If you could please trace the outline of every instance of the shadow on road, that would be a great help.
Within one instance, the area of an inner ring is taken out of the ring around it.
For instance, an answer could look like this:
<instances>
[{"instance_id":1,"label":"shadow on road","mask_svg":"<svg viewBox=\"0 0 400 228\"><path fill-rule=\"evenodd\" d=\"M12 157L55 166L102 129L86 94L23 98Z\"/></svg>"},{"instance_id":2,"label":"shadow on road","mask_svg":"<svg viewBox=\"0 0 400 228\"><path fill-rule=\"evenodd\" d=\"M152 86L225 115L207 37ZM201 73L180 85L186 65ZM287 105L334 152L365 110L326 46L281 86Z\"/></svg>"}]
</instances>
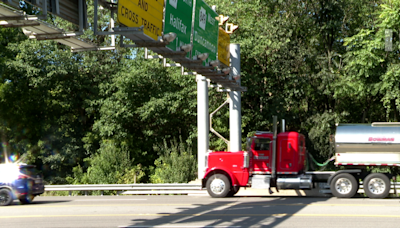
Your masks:
<instances>
[{"instance_id":1,"label":"shadow on road","mask_svg":"<svg viewBox=\"0 0 400 228\"><path fill-rule=\"evenodd\" d=\"M232 198L216 199L213 203L205 204L193 204L187 207L182 208L178 208L179 212L175 213L156 213L157 218L152 219L138 218L132 219L132 223L128 225L119 227L154 227L158 226L175 227L263 227L273 227L288 219L295 214L308 205L312 203L325 201L330 198L291 197L230 197Z\"/></svg>"}]
</instances>

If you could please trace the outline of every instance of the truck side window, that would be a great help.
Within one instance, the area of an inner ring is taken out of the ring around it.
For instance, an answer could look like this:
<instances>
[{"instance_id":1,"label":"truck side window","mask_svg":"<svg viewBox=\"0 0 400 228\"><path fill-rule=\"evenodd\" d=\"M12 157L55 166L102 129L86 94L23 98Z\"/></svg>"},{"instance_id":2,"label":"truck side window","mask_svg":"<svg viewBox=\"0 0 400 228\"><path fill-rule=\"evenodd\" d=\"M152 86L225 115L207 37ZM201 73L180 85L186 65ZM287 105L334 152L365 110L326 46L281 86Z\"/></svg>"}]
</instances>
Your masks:
<instances>
[{"instance_id":1,"label":"truck side window","mask_svg":"<svg viewBox=\"0 0 400 228\"><path fill-rule=\"evenodd\" d=\"M257 138L255 139L254 150L270 150L270 141L272 141L268 138Z\"/></svg>"}]
</instances>

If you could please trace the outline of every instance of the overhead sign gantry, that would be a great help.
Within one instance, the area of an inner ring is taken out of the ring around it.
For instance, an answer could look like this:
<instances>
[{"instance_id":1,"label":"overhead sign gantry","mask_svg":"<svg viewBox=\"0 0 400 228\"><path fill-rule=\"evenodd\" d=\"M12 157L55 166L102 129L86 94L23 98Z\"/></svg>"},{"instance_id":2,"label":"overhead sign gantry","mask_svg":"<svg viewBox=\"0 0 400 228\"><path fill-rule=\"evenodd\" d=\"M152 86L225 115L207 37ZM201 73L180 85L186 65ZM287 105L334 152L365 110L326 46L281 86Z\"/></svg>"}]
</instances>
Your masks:
<instances>
[{"instance_id":1,"label":"overhead sign gantry","mask_svg":"<svg viewBox=\"0 0 400 228\"><path fill-rule=\"evenodd\" d=\"M242 87L234 79L230 79L228 75L230 70L228 54L229 52L229 40L225 34L220 35L218 14L202 0L118 0L118 22L126 27L113 28L115 32L126 32L123 36L130 39L135 43L134 47L145 47L158 54L157 58L169 58L183 67L194 72L193 74L202 75L211 81L217 83L220 88L222 87L237 91L245 91L246 87ZM218 60L219 45L226 51L222 53L222 64ZM137 32L133 32L132 28L141 29L143 33ZM223 36L223 41L220 45L218 40L220 36ZM131 30L131 34L126 33Z\"/></svg>"},{"instance_id":2,"label":"overhead sign gantry","mask_svg":"<svg viewBox=\"0 0 400 228\"><path fill-rule=\"evenodd\" d=\"M112 45L108 47L100 47L92 43L78 38L88 26L86 0L24 0L25 4L30 4L40 10L40 15L28 15L19 9L21 2L17 0L0 0L0 26L7 27L23 27L24 33L31 38L40 39L52 39L71 47L71 51L102 50L115 49L115 36L120 35L122 47L145 47L158 54L160 58L169 58L184 69L191 71L186 73L205 76L208 80L218 84L217 87L238 91L243 91L247 89L228 76L230 70L228 54L229 38L225 31L219 28L221 17L202 0L93 0L95 14L93 23L91 27L94 31L94 35L112 35ZM49 12L78 26L76 31L68 32L44 22ZM98 15L98 5L111 11L110 31L97 31ZM133 41L135 45L124 45L124 37ZM114 16L116 12L117 17L120 27L114 27Z\"/></svg>"}]
</instances>

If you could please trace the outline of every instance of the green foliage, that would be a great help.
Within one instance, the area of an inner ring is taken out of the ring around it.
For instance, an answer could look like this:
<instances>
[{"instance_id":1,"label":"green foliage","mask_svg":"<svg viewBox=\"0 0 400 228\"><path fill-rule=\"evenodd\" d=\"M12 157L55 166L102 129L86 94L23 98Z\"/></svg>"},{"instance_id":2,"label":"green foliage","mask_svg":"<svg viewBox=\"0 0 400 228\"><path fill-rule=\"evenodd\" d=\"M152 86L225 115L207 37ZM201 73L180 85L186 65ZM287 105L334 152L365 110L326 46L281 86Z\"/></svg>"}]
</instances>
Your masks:
<instances>
[{"instance_id":1,"label":"green foliage","mask_svg":"<svg viewBox=\"0 0 400 228\"><path fill-rule=\"evenodd\" d=\"M146 174L143 169L140 163L138 165L130 167L125 169L124 173L122 176L118 181L119 184L125 184L140 183L143 177L144 178Z\"/></svg>"},{"instance_id":2,"label":"green foliage","mask_svg":"<svg viewBox=\"0 0 400 228\"><path fill-rule=\"evenodd\" d=\"M154 173L150 177L150 181L153 183L187 183L192 180L196 179L197 175L197 163L196 158L193 154L191 144L185 144L181 138L179 144L176 139L170 140L170 145L168 145L166 140L164 140L164 144L156 146L154 150L159 152L160 157L154 161L155 169Z\"/></svg>"},{"instance_id":3,"label":"green foliage","mask_svg":"<svg viewBox=\"0 0 400 228\"><path fill-rule=\"evenodd\" d=\"M318 160L327 159L333 156L332 151L330 147L332 146L332 142L330 142L330 136L335 134L335 123L341 122L347 115L347 113L341 113L341 114L325 112L326 113L318 114L314 115L313 117L309 119L310 122L306 124L313 126L308 133L308 137L309 143L315 148L310 148L316 158L321 158ZM320 151L320 153L315 153L315 151Z\"/></svg>"},{"instance_id":4,"label":"green foliage","mask_svg":"<svg viewBox=\"0 0 400 228\"><path fill-rule=\"evenodd\" d=\"M381 109L386 109L386 115L380 119L398 121L399 101L398 85L399 81L399 66L400 62L398 56L400 43L398 38L400 30L400 15L399 17L400 5L398 1L382 1L382 3L376 9L372 16L374 20L372 21L355 35L344 40L347 47L347 52L345 56L346 70L347 76L344 80L347 85L347 89L362 99L370 100L370 97L374 97ZM385 33L388 29L393 31L393 50L385 50Z\"/></svg>"},{"instance_id":5,"label":"green foliage","mask_svg":"<svg viewBox=\"0 0 400 228\"><path fill-rule=\"evenodd\" d=\"M90 158L86 159L90 164L86 174L82 178L82 180L86 181L90 184L110 184L118 182L124 175L126 170L130 170L132 166L130 156L125 150L120 150L117 146L115 141L109 140L107 141L103 141L100 146L99 153Z\"/></svg>"}]
</instances>

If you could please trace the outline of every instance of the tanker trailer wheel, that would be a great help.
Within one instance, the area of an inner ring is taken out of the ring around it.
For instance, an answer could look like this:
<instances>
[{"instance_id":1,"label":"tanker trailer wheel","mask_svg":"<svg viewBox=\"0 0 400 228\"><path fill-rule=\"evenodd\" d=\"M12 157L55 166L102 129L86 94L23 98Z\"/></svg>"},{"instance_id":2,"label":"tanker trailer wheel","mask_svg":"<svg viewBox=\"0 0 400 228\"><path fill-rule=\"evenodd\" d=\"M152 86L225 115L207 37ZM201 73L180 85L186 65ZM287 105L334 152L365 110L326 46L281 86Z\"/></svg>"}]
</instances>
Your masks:
<instances>
[{"instance_id":1,"label":"tanker trailer wheel","mask_svg":"<svg viewBox=\"0 0 400 228\"><path fill-rule=\"evenodd\" d=\"M357 181L353 175L346 173L341 173L334 177L330 185L330 189L331 189L333 195L339 198L350 198L354 196L357 193L359 186Z\"/></svg>"},{"instance_id":2,"label":"tanker trailer wheel","mask_svg":"<svg viewBox=\"0 0 400 228\"><path fill-rule=\"evenodd\" d=\"M364 190L366 194L369 198L379 199L386 198L388 195L391 187L389 178L384 174L380 173L371 173L364 179L363 184Z\"/></svg>"},{"instance_id":3,"label":"tanker trailer wheel","mask_svg":"<svg viewBox=\"0 0 400 228\"><path fill-rule=\"evenodd\" d=\"M228 196L228 193L229 195L231 189L231 185L229 180L225 175L221 174L215 174L208 178L206 185L207 189L207 191L211 197L216 198L222 198Z\"/></svg>"}]
</instances>

